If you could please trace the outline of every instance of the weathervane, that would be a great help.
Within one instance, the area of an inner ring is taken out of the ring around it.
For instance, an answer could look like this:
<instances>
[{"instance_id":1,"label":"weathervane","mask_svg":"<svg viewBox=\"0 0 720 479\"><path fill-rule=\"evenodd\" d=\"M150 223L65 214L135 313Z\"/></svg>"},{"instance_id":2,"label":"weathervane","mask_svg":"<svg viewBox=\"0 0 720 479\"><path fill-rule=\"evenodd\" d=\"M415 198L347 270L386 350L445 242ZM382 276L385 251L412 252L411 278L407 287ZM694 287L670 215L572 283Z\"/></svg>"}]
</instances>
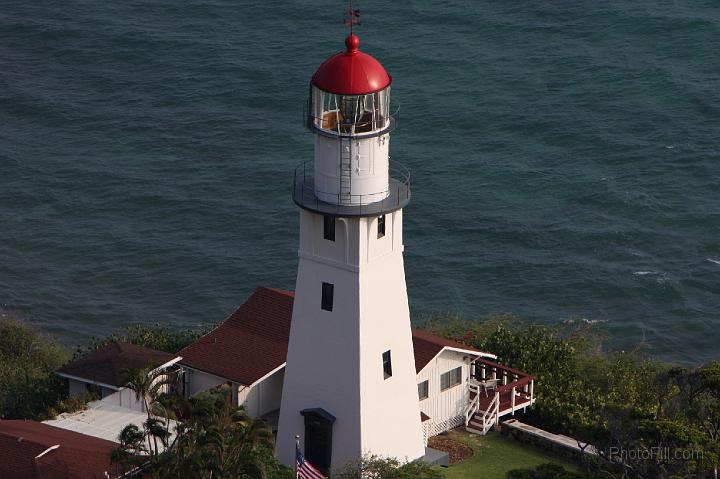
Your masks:
<instances>
[{"instance_id":1,"label":"weathervane","mask_svg":"<svg viewBox=\"0 0 720 479\"><path fill-rule=\"evenodd\" d=\"M353 33L353 25L360 25L360 9L353 9L352 0L349 0L349 8L346 14L344 21L345 26L349 28L351 36Z\"/></svg>"}]
</instances>

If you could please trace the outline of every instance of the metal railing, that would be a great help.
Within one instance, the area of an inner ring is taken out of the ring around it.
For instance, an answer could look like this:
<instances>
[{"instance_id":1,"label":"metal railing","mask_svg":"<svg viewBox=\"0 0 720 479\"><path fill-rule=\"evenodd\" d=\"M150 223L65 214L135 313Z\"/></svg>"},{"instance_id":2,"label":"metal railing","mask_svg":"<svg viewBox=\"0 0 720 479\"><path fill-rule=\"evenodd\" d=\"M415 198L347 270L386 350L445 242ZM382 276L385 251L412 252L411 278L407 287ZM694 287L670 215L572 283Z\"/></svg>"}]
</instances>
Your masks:
<instances>
[{"instance_id":1,"label":"metal railing","mask_svg":"<svg viewBox=\"0 0 720 479\"><path fill-rule=\"evenodd\" d=\"M388 189L372 193L360 194L318 191L315 187L313 161L306 161L297 166L294 172L292 196L295 203L304 208L318 213L339 216L368 216L384 214L402 208L409 203L411 195L410 188L410 170L399 162L393 162L389 169L389 176ZM318 193L325 199L331 199L327 201L318 198ZM384 199L376 200L379 196Z\"/></svg>"},{"instance_id":2,"label":"metal railing","mask_svg":"<svg viewBox=\"0 0 720 479\"><path fill-rule=\"evenodd\" d=\"M397 128L400 118L400 106L394 103L391 104L391 109L394 105L395 109L386 117L381 117L382 124L378 125L379 121L377 119L365 120L362 119L355 122L346 123L340 122L335 123L336 128L332 129L326 128L322 126L326 119L314 116L312 113L312 109L308 101L303 108L303 121L307 128L324 136L339 137L349 137L360 139L367 137L377 136L388 133Z\"/></svg>"}]
</instances>

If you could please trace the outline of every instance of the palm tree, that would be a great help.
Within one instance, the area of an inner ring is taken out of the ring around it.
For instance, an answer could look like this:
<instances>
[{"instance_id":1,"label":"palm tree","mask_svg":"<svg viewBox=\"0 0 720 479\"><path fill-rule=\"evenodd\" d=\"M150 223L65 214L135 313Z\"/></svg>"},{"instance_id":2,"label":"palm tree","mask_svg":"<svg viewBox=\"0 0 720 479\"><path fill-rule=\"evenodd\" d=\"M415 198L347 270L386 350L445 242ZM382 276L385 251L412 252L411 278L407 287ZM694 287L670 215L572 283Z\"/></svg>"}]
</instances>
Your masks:
<instances>
[{"instance_id":1,"label":"palm tree","mask_svg":"<svg viewBox=\"0 0 720 479\"><path fill-rule=\"evenodd\" d=\"M236 408L232 406L228 387L202 393L192 399L193 406L191 418L178 427L175 439L170 446L171 454L164 454L154 472L157 478L186 477L196 479L233 479L247 477L266 479L270 470L279 471L277 463L272 457L272 433L263 421L251 419L242 408Z\"/></svg>"},{"instance_id":2,"label":"palm tree","mask_svg":"<svg viewBox=\"0 0 720 479\"><path fill-rule=\"evenodd\" d=\"M152 437L154 448L150 450L151 459L159 454L158 437L166 448L170 434L168 428L170 419L172 415L170 409L155 401L168 389L176 385L178 377L177 373L173 371L160 370L149 365L141 368L127 370L127 387L135 392L136 400L141 401L147 414L147 420L145 424L146 433Z\"/></svg>"}]
</instances>

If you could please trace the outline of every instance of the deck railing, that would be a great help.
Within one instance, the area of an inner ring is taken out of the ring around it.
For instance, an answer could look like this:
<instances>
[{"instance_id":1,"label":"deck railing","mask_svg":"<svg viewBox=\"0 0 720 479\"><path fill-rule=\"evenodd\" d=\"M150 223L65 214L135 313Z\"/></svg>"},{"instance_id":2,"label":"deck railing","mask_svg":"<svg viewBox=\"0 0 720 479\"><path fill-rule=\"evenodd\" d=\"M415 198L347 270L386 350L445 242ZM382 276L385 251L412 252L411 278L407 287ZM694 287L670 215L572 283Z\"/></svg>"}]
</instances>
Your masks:
<instances>
[{"instance_id":1,"label":"deck railing","mask_svg":"<svg viewBox=\"0 0 720 479\"><path fill-rule=\"evenodd\" d=\"M487 381L493 379L497 379L499 384L495 389L495 396L494 400L497 399L497 407L504 411L500 404L509 402L510 412L513 416L517 410L521 409L533 404L534 400L534 385L535 377L522 371L493 362L483 358L477 358L472 364L471 376L478 381ZM517 398L522 396L522 400L518 403ZM486 411L490 409L489 406Z\"/></svg>"}]
</instances>

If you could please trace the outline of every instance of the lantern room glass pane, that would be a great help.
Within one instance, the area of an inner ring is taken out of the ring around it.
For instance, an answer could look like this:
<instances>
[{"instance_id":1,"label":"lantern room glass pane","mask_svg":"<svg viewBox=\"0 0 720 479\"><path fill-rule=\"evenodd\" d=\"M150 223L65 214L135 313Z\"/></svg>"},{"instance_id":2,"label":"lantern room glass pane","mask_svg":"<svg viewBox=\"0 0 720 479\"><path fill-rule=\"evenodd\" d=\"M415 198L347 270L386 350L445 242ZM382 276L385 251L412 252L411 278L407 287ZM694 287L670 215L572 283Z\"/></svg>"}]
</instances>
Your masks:
<instances>
[{"instance_id":1,"label":"lantern room glass pane","mask_svg":"<svg viewBox=\"0 0 720 479\"><path fill-rule=\"evenodd\" d=\"M316 127L331 132L342 134L361 134L381 130L387 127L390 119L389 106L390 87L378 92L362 95L342 95L325 92L313 86L311 103L313 120Z\"/></svg>"}]
</instances>

